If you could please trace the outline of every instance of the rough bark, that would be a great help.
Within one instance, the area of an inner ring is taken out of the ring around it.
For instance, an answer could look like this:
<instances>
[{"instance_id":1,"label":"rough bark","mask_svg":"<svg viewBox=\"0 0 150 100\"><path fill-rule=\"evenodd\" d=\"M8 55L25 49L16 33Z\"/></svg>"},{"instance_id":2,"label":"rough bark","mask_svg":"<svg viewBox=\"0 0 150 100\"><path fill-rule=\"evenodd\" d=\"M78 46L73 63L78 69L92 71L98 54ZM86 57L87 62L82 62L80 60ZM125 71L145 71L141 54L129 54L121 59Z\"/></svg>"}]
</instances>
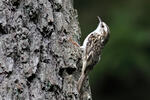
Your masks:
<instances>
[{"instance_id":1,"label":"rough bark","mask_svg":"<svg viewBox=\"0 0 150 100\"><path fill-rule=\"evenodd\" d=\"M0 100L80 100L80 95L77 90L77 82L79 78L81 67L81 50L70 42L68 38L72 38L74 41L78 42L80 38L80 29L78 25L77 16L77 12L73 7L72 0L0 0ZM84 90L85 92L81 95L81 99L86 100L92 99L91 98L89 86L87 81Z\"/></svg>"}]
</instances>

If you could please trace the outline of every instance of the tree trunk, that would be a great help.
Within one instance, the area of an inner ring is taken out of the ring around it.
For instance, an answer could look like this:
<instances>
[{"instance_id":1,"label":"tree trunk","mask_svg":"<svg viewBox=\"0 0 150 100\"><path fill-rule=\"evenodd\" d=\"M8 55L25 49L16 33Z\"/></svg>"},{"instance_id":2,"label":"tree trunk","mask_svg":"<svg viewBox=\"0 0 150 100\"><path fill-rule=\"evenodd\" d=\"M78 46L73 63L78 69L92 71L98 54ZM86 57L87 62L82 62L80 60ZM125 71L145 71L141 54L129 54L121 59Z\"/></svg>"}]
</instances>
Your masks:
<instances>
[{"instance_id":1,"label":"tree trunk","mask_svg":"<svg viewBox=\"0 0 150 100\"><path fill-rule=\"evenodd\" d=\"M74 10L72 0L0 0L0 100L91 100L91 96L88 81L85 84L83 91L86 91L82 94L79 94L77 90L77 82L79 78L82 62L81 58L82 56L81 50L75 45L71 41L71 40L78 42L80 38L80 29L78 25L77 16L77 12L78 11Z\"/></svg>"}]
</instances>

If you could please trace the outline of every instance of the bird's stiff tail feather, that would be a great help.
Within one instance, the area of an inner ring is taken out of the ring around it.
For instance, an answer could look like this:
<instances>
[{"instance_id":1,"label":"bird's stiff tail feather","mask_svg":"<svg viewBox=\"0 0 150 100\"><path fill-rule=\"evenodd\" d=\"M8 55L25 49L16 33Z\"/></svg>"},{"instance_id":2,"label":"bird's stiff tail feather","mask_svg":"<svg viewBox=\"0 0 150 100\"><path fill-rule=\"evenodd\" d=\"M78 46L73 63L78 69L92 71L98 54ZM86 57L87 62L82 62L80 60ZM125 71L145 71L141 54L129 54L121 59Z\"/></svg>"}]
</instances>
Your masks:
<instances>
[{"instance_id":1,"label":"bird's stiff tail feather","mask_svg":"<svg viewBox=\"0 0 150 100\"><path fill-rule=\"evenodd\" d=\"M77 86L77 87L79 93L81 89L86 76L85 73L86 75L85 71L86 67L86 62L83 62L82 70L80 78L79 78Z\"/></svg>"},{"instance_id":2,"label":"bird's stiff tail feather","mask_svg":"<svg viewBox=\"0 0 150 100\"><path fill-rule=\"evenodd\" d=\"M82 74L80 78L79 79L77 86L78 91L79 93L81 89L84 81L85 79L85 74Z\"/></svg>"}]
</instances>

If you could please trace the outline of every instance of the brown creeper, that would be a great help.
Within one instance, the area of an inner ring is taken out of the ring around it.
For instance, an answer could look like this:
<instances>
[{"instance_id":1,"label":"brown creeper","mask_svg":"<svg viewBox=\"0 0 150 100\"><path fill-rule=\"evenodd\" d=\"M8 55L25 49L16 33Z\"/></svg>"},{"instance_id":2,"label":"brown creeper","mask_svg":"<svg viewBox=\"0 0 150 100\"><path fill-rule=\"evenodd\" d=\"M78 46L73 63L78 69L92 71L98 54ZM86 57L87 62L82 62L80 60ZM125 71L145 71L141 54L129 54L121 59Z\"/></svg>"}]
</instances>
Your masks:
<instances>
[{"instance_id":1,"label":"brown creeper","mask_svg":"<svg viewBox=\"0 0 150 100\"><path fill-rule=\"evenodd\" d=\"M99 24L97 28L87 36L83 43L83 47L82 45L81 48L83 51L83 62L81 75L78 82L77 88L79 92L80 92L80 91L82 87L82 85L85 79L88 74L98 62L100 60L101 56L101 52L104 46L107 42L109 38L110 30L109 32L109 27L103 22L102 21L100 18L101 17L98 17L99 21Z\"/></svg>"}]
</instances>

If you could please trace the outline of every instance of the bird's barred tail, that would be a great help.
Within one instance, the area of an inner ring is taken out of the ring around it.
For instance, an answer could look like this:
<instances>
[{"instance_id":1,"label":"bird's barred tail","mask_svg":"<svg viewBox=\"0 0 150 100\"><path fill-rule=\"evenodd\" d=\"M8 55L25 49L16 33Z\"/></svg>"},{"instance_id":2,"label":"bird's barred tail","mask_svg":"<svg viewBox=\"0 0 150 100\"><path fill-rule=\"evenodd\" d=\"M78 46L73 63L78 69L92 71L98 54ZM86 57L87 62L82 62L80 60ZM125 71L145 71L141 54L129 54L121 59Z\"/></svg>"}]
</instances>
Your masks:
<instances>
[{"instance_id":1,"label":"bird's barred tail","mask_svg":"<svg viewBox=\"0 0 150 100\"><path fill-rule=\"evenodd\" d=\"M85 74L82 74L79 79L77 86L78 91L79 93L81 89L84 81L85 79Z\"/></svg>"},{"instance_id":2,"label":"bird's barred tail","mask_svg":"<svg viewBox=\"0 0 150 100\"><path fill-rule=\"evenodd\" d=\"M79 93L81 89L86 76L85 73L86 75L85 71L86 67L86 62L83 62L82 70L80 78L79 78L77 86L77 87Z\"/></svg>"}]
</instances>

